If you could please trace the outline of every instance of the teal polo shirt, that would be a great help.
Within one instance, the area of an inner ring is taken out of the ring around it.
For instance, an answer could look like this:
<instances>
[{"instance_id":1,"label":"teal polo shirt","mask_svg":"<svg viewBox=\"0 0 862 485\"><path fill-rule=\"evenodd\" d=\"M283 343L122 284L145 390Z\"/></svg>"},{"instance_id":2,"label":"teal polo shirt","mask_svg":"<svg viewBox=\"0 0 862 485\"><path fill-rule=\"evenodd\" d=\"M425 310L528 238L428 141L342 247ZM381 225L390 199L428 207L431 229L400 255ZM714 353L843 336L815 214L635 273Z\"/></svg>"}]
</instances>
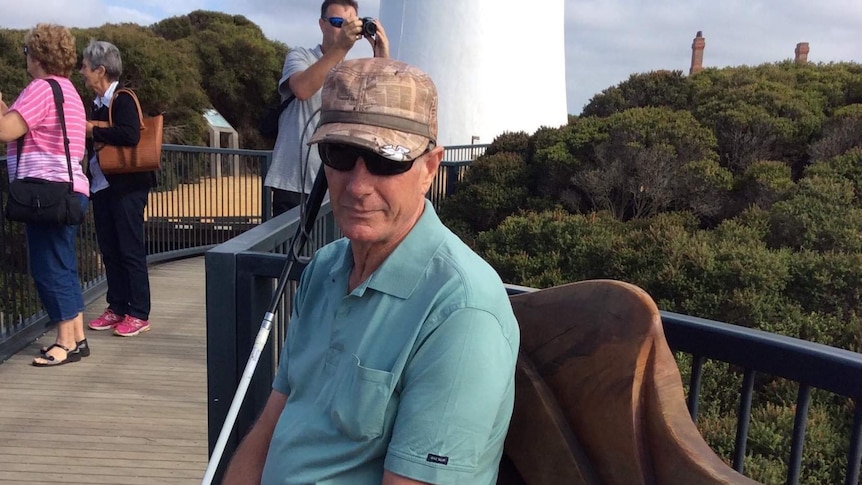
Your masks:
<instances>
[{"instance_id":1,"label":"teal polo shirt","mask_svg":"<svg viewBox=\"0 0 862 485\"><path fill-rule=\"evenodd\" d=\"M416 480L440 484L494 485L513 406L515 367L520 335L505 289L495 271L441 223L430 203L426 202L424 213L409 234L373 275L348 294L348 278L353 262L348 239L339 240L319 250L303 273L273 388L289 397L274 431L263 474L262 484L380 484L384 469Z\"/></svg>"}]
</instances>

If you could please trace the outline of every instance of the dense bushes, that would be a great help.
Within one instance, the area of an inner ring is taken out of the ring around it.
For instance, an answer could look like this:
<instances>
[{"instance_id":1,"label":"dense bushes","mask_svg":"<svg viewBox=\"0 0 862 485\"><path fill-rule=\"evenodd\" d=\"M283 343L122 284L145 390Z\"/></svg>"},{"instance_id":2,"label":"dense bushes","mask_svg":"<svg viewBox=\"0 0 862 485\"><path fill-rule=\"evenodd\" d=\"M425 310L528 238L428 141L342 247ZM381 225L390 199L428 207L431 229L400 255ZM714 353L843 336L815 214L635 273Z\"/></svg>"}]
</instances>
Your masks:
<instances>
[{"instance_id":1,"label":"dense bushes","mask_svg":"<svg viewBox=\"0 0 862 485\"><path fill-rule=\"evenodd\" d=\"M668 72L637 75L595 97L582 116L561 129L542 129L531 135L509 133L497 139L441 208L444 221L451 225L511 283L542 288L584 279L613 278L636 283L651 294L661 309L756 328L855 351L862 351L862 139L858 132L862 94L862 66L851 64L797 66L784 64L714 70L687 78ZM797 390L795 384L768 376L757 377L746 469L750 476L766 483L784 482ZM816 391L809 415L802 483L840 483L846 466L849 400ZM723 363L708 363L703 383L699 427L713 448L728 461L733 448L741 374ZM688 357L678 356L682 372L687 373Z\"/></svg>"}]
</instances>

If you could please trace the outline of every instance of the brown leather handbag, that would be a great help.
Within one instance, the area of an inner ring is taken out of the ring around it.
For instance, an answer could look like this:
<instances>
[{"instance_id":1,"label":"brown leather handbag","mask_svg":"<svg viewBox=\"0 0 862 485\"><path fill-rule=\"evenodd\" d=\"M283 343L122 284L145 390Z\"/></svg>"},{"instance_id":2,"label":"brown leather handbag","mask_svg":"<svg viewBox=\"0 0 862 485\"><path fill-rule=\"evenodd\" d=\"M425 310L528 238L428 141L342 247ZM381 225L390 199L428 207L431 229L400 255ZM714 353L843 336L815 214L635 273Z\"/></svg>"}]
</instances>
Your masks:
<instances>
[{"instance_id":1,"label":"brown leather handbag","mask_svg":"<svg viewBox=\"0 0 862 485\"><path fill-rule=\"evenodd\" d=\"M141 136L138 144L134 146L118 146L106 144L97 147L99 164L103 174L118 174L161 170L161 157L163 134L163 115L160 114L152 117L144 117L138 98L132 90L125 88L115 90L109 110L109 119L107 123L101 122L92 122L97 126L113 126L112 113L113 101L119 93L125 92L133 98L138 111L141 127Z\"/></svg>"}]
</instances>

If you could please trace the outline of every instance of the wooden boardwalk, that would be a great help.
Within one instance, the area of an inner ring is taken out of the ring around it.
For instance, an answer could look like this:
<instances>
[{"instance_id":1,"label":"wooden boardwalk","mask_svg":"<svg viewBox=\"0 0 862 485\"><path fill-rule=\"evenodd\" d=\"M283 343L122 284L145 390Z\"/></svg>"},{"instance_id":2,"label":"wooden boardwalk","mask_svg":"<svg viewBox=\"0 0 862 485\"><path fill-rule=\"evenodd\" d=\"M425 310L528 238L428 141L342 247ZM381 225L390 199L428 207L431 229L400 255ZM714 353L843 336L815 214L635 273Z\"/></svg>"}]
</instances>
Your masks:
<instances>
[{"instance_id":1,"label":"wooden boardwalk","mask_svg":"<svg viewBox=\"0 0 862 485\"><path fill-rule=\"evenodd\" d=\"M29 365L41 345L53 342L53 334L48 334L0 366L0 484L199 484L207 463L206 351L204 258L200 257L150 267L153 306L151 317L152 331L132 338L115 337L108 332L86 331L93 354L80 362L53 368L36 368ZM101 299L86 309L85 320L96 318L105 306Z\"/></svg>"}]
</instances>

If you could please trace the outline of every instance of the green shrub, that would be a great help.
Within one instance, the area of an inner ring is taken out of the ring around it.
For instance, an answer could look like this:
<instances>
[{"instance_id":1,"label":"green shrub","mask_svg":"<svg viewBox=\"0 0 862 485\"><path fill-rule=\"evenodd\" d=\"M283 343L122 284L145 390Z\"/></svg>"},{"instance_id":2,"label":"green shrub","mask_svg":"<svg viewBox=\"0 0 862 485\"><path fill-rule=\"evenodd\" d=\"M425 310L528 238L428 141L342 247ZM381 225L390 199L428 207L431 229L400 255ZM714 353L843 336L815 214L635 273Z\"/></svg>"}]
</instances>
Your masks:
<instances>
[{"instance_id":1,"label":"green shrub","mask_svg":"<svg viewBox=\"0 0 862 485\"><path fill-rule=\"evenodd\" d=\"M752 205L765 209L769 209L773 203L786 198L795 185L792 179L790 166L780 161L757 161L747 168L736 183L737 203L747 207Z\"/></svg>"},{"instance_id":2,"label":"green shrub","mask_svg":"<svg viewBox=\"0 0 862 485\"><path fill-rule=\"evenodd\" d=\"M518 132L505 132L495 138L487 148L484 154L489 156L501 153L514 153L526 157L530 141L530 136L525 132L522 131Z\"/></svg>"},{"instance_id":3,"label":"green shrub","mask_svg":"<svg viewBox=\"0 0 862 485\"><path fill-rule=\"evenodd\" d=\"M455 193L442 201L439 212L445 222L468 228L476 232L480 232L495 227L504 219L517 211L528 197L527 182L527 171L524 161L519 155L509 152L502 152L484 156L477 159L466 173L465 178L458 186Z\"/></svg>"},{"instance_id":4,"label":"green shrub","mask_svg":"<svg viewBox=\"0 0 862 485\"><path fill-rule=\"evenodd\" d=\"M799 250L862 252L862 238L858 237L862 229L862 211L856 199L852 183L842 178L813 176L801 179L790 198L774 204L770 212L770 231L767 237L769 244L774 247L786 247Z\"/></svg>"}]
</instances>

